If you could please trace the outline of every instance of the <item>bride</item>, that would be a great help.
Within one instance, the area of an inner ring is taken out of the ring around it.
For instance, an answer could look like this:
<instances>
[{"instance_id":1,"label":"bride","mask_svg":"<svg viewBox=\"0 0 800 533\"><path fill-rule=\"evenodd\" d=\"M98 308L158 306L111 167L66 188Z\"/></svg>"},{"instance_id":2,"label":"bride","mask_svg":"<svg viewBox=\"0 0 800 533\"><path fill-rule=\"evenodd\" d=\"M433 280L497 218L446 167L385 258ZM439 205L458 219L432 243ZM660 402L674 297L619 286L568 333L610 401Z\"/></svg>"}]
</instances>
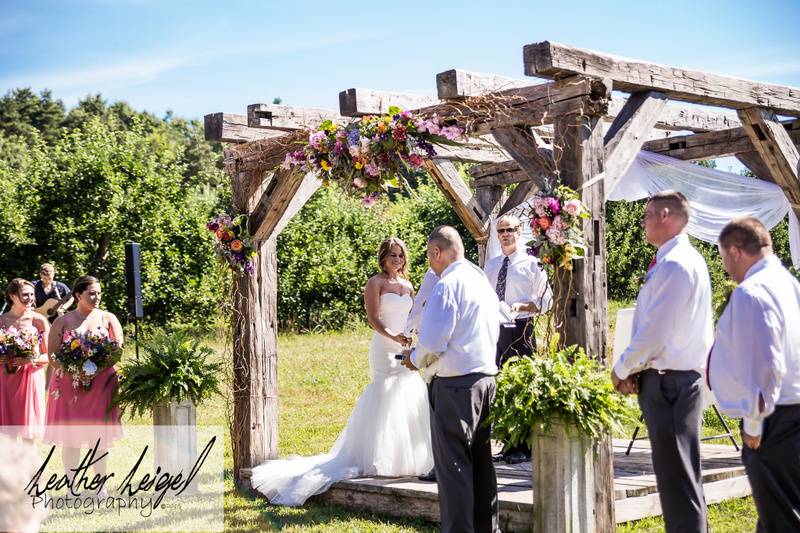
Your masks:
<instances>
[{"instance_id":1,"label":"bride","mask_svg":"<svg viewBox=\"0 0 800 533\"><path fill-rule=\"evenodd\" d=\"M336 481L363 476L407 476L425 474L433 467L427 394L424 383L417 373L409 372L393 356L411 341L402 334L413 301L414 291L408 279L407 248L399 238L390 237L380 245L378 257L381 272L367 281L364 297L369 324L374 329L369 354L371 382L359 398L346 426L328 453L311 457L294 456L287 459L267 461L252 470L252 487L266 496L271 503L292 506L302 505L311 496L324 492Z\"/></svg>"}]
</instances>

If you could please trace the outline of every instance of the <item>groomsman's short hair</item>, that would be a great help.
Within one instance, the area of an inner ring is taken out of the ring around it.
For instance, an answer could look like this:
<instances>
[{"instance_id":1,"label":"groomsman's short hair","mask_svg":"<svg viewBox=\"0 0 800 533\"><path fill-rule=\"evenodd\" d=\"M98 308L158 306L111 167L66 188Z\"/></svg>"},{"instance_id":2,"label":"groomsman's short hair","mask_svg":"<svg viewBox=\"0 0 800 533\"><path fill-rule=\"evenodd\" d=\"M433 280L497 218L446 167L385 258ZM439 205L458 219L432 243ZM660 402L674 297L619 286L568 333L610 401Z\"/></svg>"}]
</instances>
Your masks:
<instances>
[{"instance_id":1,"label":"groomsman's short hair","mask_svg":"<svg viewBox=\"0 0 800 533\"><path fill-rule=\"evenodd\" d=\"M762 249L772 247L772 241L768 229L756 217L743 217L732 220L724 227L719 237L719 245L726 249L735 246L749 255L754 256L760 254Z\"/></svg>"},{"instance_id":2,"label":"groomsman's short hair","mask_svg":"<svg viewBox=\"0 0 800 533\"><path fill-rule=\"evenodd\" d=\"M443 225L435 228L428 238L428 243L437 247L442 251L454 249L460 256L463 256L464 252L463 242L457 230L450 226Z\"/></svg>"},{"instance_id":3,"label":"groomsman's short hair","mask_svg":"<svg viewBox=\"0 0 800 533\"><path fill-rule=\"evenodd\" d=\"M497 218L496 221L498 224L504 220L508 221L511 226L515 228L521 228L522 224L521 220L516 216L512 214L504 214Z\"/></svg>"},{"instance_id":4,"label":"groomsman's short hair","mask_svg":"<svg viewBox=\"0 0 800 533\"><path fill-rule=\"evenodd\" d=\"M652 203L657 203L655 207L669 209L670 214L675 215L683 219L687 224L689 219L691 211L688 200L684 194L678 191L670 190L654 193L647 202Z\"/></svg>"}]
</instances>

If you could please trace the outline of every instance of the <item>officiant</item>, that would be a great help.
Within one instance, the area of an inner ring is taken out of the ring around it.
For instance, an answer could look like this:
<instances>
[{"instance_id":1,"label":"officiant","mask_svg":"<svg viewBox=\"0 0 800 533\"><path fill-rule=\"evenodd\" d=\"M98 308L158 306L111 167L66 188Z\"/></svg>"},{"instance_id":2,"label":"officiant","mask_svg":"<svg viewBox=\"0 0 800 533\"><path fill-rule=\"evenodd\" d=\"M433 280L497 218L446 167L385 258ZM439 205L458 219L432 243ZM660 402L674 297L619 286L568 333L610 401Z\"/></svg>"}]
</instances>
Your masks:
<instances>
[{"instance_id":1,"label":"officiant","mask_svg":"<svg viewBox=\"0 0 800 533\"><path fill-rule=\"evenodd\" d=\"M545 272L536 257L528 254L525 245L521 243L522 223L518 217L511 215L503 215L497 220L496 229L501 248L501 254L487 261L484 267L485 273L496 292L503 310L500 314L501 325L496 354L496 363L501 372L506 361L514 356L532 356L536 348L534 325L534 317L538 314L546 312L552 307L553 295ZM530 460L530 450L526 444L512 448L506 447L501 454L496 455L495 460L504 460L511 464L523 462Z\"/></svg>"}]
</instances>

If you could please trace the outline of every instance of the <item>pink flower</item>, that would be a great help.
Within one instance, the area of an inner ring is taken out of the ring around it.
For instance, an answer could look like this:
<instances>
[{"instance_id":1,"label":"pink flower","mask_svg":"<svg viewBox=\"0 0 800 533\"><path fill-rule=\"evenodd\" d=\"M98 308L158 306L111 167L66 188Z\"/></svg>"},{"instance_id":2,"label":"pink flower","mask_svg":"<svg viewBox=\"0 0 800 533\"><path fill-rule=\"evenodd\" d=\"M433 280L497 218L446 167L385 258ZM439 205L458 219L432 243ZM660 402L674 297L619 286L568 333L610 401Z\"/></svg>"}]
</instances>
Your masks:
<instances>
[{"instance_id":1,"label":"pink flower","mask_svg":"<svg viewBox=\"0 0 800 533\"><path fill-rule=\"evenodd\" d=\"M438 118L434 115L433 119L422 119L417 122L417 130L419 133L423 133L427 132L436 135L440 134L440 128L438 124Z\"/></svg>"},{"instance_id":2,"label":"pink flower","mask_svg":"<svg viewBox=\"0 0 800 533\"><path fill-rule=\"evenodd\" d=\"M533 209L537 216L541 217L548 215L547 210L548 206L547 202L544 198L540 197L535 197L532 202Z\"/></svg>"},{"instance_id":3,"label":"pink flower","mask_svg":"<svg viewBox=\"0 0 800 533\"><path fill-rule=\"evenodd\" d=\"M327 140L327 134L323 131L317 131L310 134L309 139L309 144L312 148L316 150L321 150L322 146Z\"/></svg>"},{"instance_id":4,"label":"pink flower","mask_svg":"<svg viewBox=\"0 0 800 533\"><path fill-rule=\"evenodd\" d=\"M397 125L392 132L392 137L395 141L399 142L403 142L407 139L407 135L406 128L401 125Z\"/></svg>"},{"instance_id":5,"label":"pink flower","mask_svg":"<svg viewBox=\"0 0 800 533\"><path fill-rule=\"evenodd\" d=\"M462 136L464 130L457 126L448 126L441 129L441 134L450 140L455 140Z\"/></svg>"},{"instance_id":6,"label":"pink flower","mask_svg":"<svg viewBox=\"0 0 800 533\"><path fill-rule=\"evenodd\" d=\"M578 216L581 212L581 202L576 199L567 201L564 205L564 211L570 215L574 216Z\"/></svg>"},{"instance_id":7,"label":"pink flower","mask_svg":"<svg viewBox=\"0 0 800 533\"><path fill-rule=\"evenodd\" d=\"M370 175L370 176L377 177L380 173L378 166L373 162L369 162L365 167L365 169L366 173Z\"/></svg>"},{"instance_id":8,"label":"pink flower","mask_svg":"<svg viewBox=\"0 0 800 533\"><path fill-rule=\"evenodd\" d=\"M554 224L545 232L547 237L553 244L560 245L564 245L566 242L566 237L563 231L559 230Z\"/></svg>"},{"instance_id":9,"label":"pink flower","mask_svg":"<svg viewBox=\"0 0 800 533\"><path fill-rule=\"evenodd\" d=\"M424 161L422 157L420 155L416 154L411 154L408 159L412 167L418 168L422 166L423 166Z\"/></svg>"},{"instance_id":10,"label":"pink flower","mask_svg":"<svg viewBox=\"0 0 800 533\"><path fill-rule=\"evenodd\" d=\"M547 197L547 207L549 208L553 215L557 215L561 212L561 207L560 203L557 198L551 197Z\"/></svg>"},{"instance_id":11,"label":"pink flower","mask_svg":"<svg viewBox=\"0 0 800 533\"><path fill-rule=\"evenodd\" d=\"M361 178L357 177L353 180L354 187L361 188L365 187L366 184L365 183Z\"/></svg>"},{"instance_id":12,"label":"pink flower","mask_svg":"<svg viewBox=\"0 0 800 533\"><path fill-rule=\"evenodd\" d=\"M364 197L361 202L362 206L366 207L368 208L373 206L377 201L378 197L376 193L374 193Z\"/></svg>"},{"instance_id":13,"label":"pink flower","mask_svg":"<svg viewBox=\"0 0 800 533\"><path fill-rule=\"evenodd\" d=\"M350 146L349 149L349 153L351 157L356 158L360 155L360 151L359 147L355 146Z\"/></svg>"}]
</instances>

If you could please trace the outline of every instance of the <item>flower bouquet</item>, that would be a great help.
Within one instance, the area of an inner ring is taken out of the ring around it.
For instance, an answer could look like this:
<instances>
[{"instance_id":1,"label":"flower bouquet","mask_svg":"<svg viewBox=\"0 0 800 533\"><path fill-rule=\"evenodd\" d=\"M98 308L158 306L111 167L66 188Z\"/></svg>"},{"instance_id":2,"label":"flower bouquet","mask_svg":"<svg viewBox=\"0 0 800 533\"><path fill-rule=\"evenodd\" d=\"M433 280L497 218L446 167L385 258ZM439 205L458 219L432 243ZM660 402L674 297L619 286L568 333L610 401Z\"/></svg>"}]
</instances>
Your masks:
<instances>
[{"instance_id":1,"label":"flower bouquet","mask_svg":"<svg viewBox=\"0 0 800 533\"><path fill-rule=\"evenodd\" d=\"M247 218L243 215L233 216L221 214L212 219L207 225L207 229L215 235L215 244L218 254L225 260L232 270L252 274L254 270L252 259L256 256L256 252L247 236Z\"/></svg>"},{"instance_id":2,"label":"flower bouquet","mask_svg":"<svg viewBox=\"0 0 800 533\"><path fill-rule=\"evenodd\" d=\"M68 332L59 348L54 355L56 359L61 365L59 377L65 372L72 376L73 387L76 391L80 385L85 390L90 390L92 379L102 371L118 362L121 357L122 351L120 344L109 336L107 332L101 330L79 333L72 331Z\"/></svg>"},{"instance_id":3,"label":"flower bouquet","mask_svg":"<svg viewBox=\"0 0 800 533\"><path fill-rule=\"evenodd\" d=\"M16 358L21 358L30 361L34 359L38 354L38 349L41 339L41 333L31 328L19 329L12 326L8 328L0 328L0 359L4 360L4 369L6 373L13 374L17 372L19 365L12 365L12 360Z\"/></svg>"},{"instance_id":4,"label":"flower bouquet","mask_svg":"<svg viewBox=\"0 0 800 533\"><path fill-rule=\"evenodd\" d=\"M582 220L590 217L588 210L579 200L577 192L566 186L553 187L549 185L528 202L524 209L525 213L530 219L533 239L527 243L530 255L535 255L545 264L557 266L572 271L572 258L583 256L587 248L582 229Z\"/></svg>"},{"instance_id":5,"label":"flower bouquet","mask_svg":"<svg viewBox=\"0 0 800 533\"><path fill-rule=\"evenodd\" d=\"M348 125L337 125L330 121L326 121L316 129L309 132L306 147L287 153L281 168L286 169L295 169L305 172L314 171L325 185L331 181L339 183L345 191L354 192L364 196L364 205L368 207L374 203L377 197L389 187L401 188L406 178L422 171L425 161L437 155L434 145L455 145L457 139L463 136L464 130L458 126L445 124L438 116L422 117L393 106L387 115L366 116Z\"/></svg>"}]
</instances>

